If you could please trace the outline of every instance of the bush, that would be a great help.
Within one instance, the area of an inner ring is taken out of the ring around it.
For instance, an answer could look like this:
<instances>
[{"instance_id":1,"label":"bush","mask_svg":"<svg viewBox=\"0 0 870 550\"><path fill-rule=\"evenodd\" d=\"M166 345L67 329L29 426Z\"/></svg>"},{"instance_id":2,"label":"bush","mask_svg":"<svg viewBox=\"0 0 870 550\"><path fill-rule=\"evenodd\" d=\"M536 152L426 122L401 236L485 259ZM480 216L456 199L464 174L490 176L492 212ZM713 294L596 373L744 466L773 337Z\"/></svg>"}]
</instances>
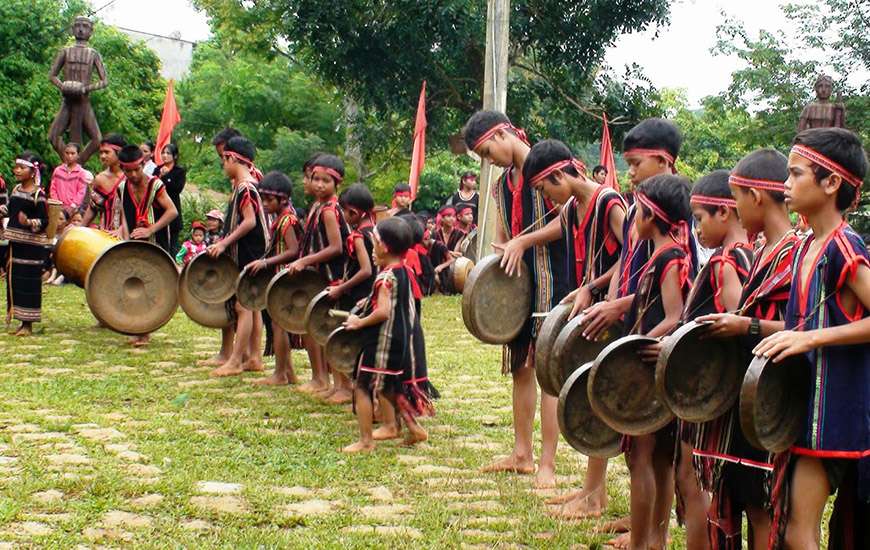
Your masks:
<instances>
[{"instance_id":1,"label":"bush","mask_svg":"<svg viewBox=\"0 0 870 550\"><path fill-rule=\"evenodd\" d=\"M198 221L205 222L206 214L211 210L217 208L223 212L227 204L222 204L218 201L201 192L194 193L190 192L183 192L181 196L181 207L184 224L180 237L181 241L186 240L190 234L190 226L193 221Z\"/></svg>"}]
</instances>

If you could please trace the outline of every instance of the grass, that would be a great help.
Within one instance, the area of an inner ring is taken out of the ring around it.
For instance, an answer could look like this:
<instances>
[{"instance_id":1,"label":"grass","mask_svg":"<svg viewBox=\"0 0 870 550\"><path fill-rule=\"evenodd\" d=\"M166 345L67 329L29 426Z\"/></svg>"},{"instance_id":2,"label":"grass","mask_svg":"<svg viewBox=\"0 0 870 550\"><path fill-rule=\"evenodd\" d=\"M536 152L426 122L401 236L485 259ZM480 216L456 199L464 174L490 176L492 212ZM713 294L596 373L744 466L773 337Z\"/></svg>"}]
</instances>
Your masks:
<instances>
[{"instance_id":1,"label":"grass","mask_svg":"<svg viewBox=\"0 0 870 550\"><path fill-rule=\"evenodd\" d=\"M356 437L355 422L348 409L324 405L289 389L258 389L248 383L256 375L212 381L195 361L216 351L220 333L194 325L180 310L143 353L126 346L126 337L96 327L80 289L69 286L45 290L42 323L28 340L0 334L0 456L0 499L0 542L26 547L69 548L80 544L148 548L186 547L243 548L362 548L394 546L406 541L419 547L545 547L598 546L609 537L592 533L594 522L564 523L548 518L542 497L531 489L531 476L481 475L477 470L498 454L508 454L512 440L509 379L500 375L500 349L478 343L464 330L457 296L427 298L423 313L431 378L442 393L435 418L425 421L431 442L411 450L389 441L367 456L345 456L338 450ZM239 484L236 493L222 497L241 508L235 513L216 512L200 506L204 493L197 484L203 480ZM627 513L627 473L622 458L611 461L609 519ZM558 466L564 489L579 485L583 459L561 441ZM328 510L319 515L304 515L287 508L315 500ZM364 525L409 528L395 535L360 531ZM304 379L308 376L305 353L294 352L294 365ZM674 547L682 547L682 530L674 530ZM134 499L157 494L148 506ZM377 511L395 513L391 518L371 517ZM403 506L392 510L380 508L387 503ZM48 490L63 494L52 501ZM117 510L136 515L119 517ZM393 498L380 502L387 491Z\"/></svg>"}]
</instances>

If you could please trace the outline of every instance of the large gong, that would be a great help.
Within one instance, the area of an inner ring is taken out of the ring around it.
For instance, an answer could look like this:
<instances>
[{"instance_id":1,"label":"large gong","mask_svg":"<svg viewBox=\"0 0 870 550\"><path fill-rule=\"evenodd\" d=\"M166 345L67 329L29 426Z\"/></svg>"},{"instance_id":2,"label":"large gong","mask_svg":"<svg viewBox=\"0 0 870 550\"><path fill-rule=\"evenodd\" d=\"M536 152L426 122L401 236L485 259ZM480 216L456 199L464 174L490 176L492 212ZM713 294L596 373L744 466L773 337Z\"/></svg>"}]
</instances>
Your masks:
<instances>
[{"instance_id":1,"label":"large gong","mask_svg":"<svg viewBox=\"0 0 870 550\"><path fill-rule=\"evenodd\" d=\"M473 335L483 342L493 344L507 344L519 335L531 315L533 285L530 274L524 263L520 262L519 276L509 277L500 266L501 256L493 254L481 260L469 274L462 297L462 315L466 326Z\"/></svg>"},{"instance_id":2,"label":"large gong","mask_svg":"<svg viewBox=\"0 0 870 550\"><path fill-rule=\"evenodd\" d=\"M328 285L326 278L316 270L308 269L291 273L286 268L273 277L267 288L267 311L272 319L286 331L296 334L305 334L305 312L312 299Z\"/></svg>"},{"instance_id":3,"label":"large gong","mask_svg":"<svg viewBox=\"0 0 870 550\"><path fill-rule=\"evenodd\" d=\"M587 385L589 374L594 363L590 362L581 366L570 375L560 391L557 412L557 417L561 433L568 443L576 450L587 456L606 458L618 455L620 451L620 443L621 435L606 424L595 413L591 407L588 397Z\"/></svg>"}]
</instances>

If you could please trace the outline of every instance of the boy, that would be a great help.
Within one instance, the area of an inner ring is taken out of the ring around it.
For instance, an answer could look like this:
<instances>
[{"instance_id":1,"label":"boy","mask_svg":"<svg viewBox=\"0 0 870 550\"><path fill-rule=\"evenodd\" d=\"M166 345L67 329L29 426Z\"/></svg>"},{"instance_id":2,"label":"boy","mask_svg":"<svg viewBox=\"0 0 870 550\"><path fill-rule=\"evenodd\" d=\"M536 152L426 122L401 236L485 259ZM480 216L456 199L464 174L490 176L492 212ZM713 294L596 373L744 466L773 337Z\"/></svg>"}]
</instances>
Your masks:
<instances>
[{"instance_id":1,"label":"boy","mask_svg":"<svg viewBox=\"0 0 870 550\"><path fill-rule=\"evenodd\" d=\"M522 260L531 273L534 289L533 312L547 312L567 294L568 284L565 274L563 244L557 242L520 251L518 246L509 242L528 228L539 229L558 217L551 204L524 182L522 174L523 165L530 149L530 145L523 131L515 127L504 114L492 111L479 111L468 120L463 132L468 148L505 171L495 186L493 192L500 222L496 226L496 245L504 250L505 261L511 257L514 264ZM503 348L502 372L511 372L513 379L513 402L514 446L510 456L484 467L483 472L506 471L531 475L535 470L532 447L533 429L537 395L532 348L540 326L540 321L529 319L520 336ZM540 488L555 487L555 453L559 434L556 416L557 399L551 396L543 396L541 402L542 434L542 453L535 482Z\"/></svg>"},{"instance_id":2,"label":"boy","mask_svg":"<svg viewBox=\"0 0 870 550\"><path fill-rule=\"evenodd\" d=\"M265 268L273 272L282 269L298 256L302 231L290 199L292 192L292 181L281 172L271 171L265 175L258 187L262 200L264 211L275 219L270 228L270 245L264 257L249 263L247 267L253 275ZM267 355L274 351L275 359L275 368L272 375L253 381L259 385L284 385L297 383L297 378L293 370L288 334L279 325L265 314L262 321L271 323L272 350L267 349Z\"/></svg>"},{"instance_id":3,"label":"boy","mask_svg":"<svg viewBox=\"0 0 870 550\"><path fill-rule=\"evenodd\" d=\"M126 145L117 155L124 177L117 189L116 196L117 234L124 240L131 239L146 240L159 245L165 250L168 245L168 225L179 214L158 177L145 175L143 168L144 158L138 146ZM130 342L135 346L142 346L148 343L149 335L135 336ZM163 212L158 219L156 212L158 208Z\"/></svg>"},{"instance_id":4,"label":"boy","mask_svg":"<svg viewBox=\"0 0 870 550\"><path fill-rule=\"evenodd\" d=\"M596 165L593 169L592 174L593 180L600 185L604 185L607 175L607 169L602 165Z\"/></svg>"},{"instance_id":5,"label":"boy","mask_svg":"<svg viewBox=\"0 0 870 550\"><path fill-rule=\"evenodd\" d=\"M340 283L329 288L330 297L336 301L347 295L348 306L352 306L369 295L374 281L374 270L372 261L374 221L372 214L374 200L368 188L363 183L355 183L340 195L339 201L345 220L352 230L346 242L347 255L344 273Z\"/></svg>"},{"instance_id":6,"label":"boy","mask_svg":"<svg viewBox=\"0 0 870 550\"><path fill-rule=\"evenodd\" d=\"M461 252L461 248L468 237L469 233L477 227L474 224L474 215L471 206L467 205L461 205L457 210L457 219L456 229L461 233L461 237L454 247L454 251Z\"/></svg>"},{"instance_id":7,"label":"boy","mask_svg":"<svg viewBox=\"0 0 870 550\"><path fill-rule=\"evenodd\" d=\"M225 174L232 183L233 191L228 204L228 218L223 239L208 247L207 253L215 258L226 252L241 267L264 256L268 240L265 217L261 200L251 171L256 150L253 144L244 137L233 137L224 144L222 157ZM235 300L236 328L232 351L227 361L210 373L212 377L236 376L246 371L262 371L262 363L259 359L259 343L262 327L262 317L243 307Z\"/></svg>"},{"instance_id":8,"label":"boy","mask_svg":"<svg viewBox=\"0 0 870 550\"><path fill-rule=\"evenodd\" d=\"M563 207L558 223L552 222L542 229L515 239L527 247L543 244L561 238L565 241L567 278L575 288L562 302L574 302L572 317L603 297L604 292L615 269L622 243L622 228L625 216L625 205L618 193L593 182L586 177L584 163L574 158L566 144L556 140L545 140L532 147L524 166L523 177L535 191ZM554 515L567 519L576 519L601 515L607 504L606 477L607 460L589 456L584 489L549 501L564 506L554 511Z\"/></svg>"},{"instance_id":9,"label":"boy","mask_svg":"<svg viewBox=\"0 0 870 550\"><path fill-rule=\"evenodd\" d=\"M411 205L413 200L410 186L406 183L397 183L394 188L392 203L391 208L389 212L391 216L397 216L411 213Z\"/></svg>"},{"instance_id":10,"label":"boy","mask_svg":"<svg viewBox=\"0 0 870 550\"><path fill-rule=\"evenodd\" d=\"M82 221L83 226L93 226L108 232L116 231L114 208L114 203L118 186L125 176L119 164L118 153L126 144L125 139L118 134L109 134L101 140L99 148L99 159L105 169L94 177L87 208Z\"/></svg>"},{"instance_id":11,"label":"boy","mask_svg":"<svg viewBox=\"0 0 870 550\"><path fill-rule=\"evenodd\" d=\"M782 330L791 279L791 268L795 247L799 241L792 228L785 202L784 183L788 176L787 158L773 149L760 149L742 158L729 176L729 186L736 203L741 224L749 235L765 234L765 243L755 248L753 261L740 296L738 315L722 313L700 316L697 321L710 323L710 337L731 338L738 337L744 340L748 349L758 343L761 337ZM738 403L721 417L704 425L699 431L694 452L702 488L712 494L708 528L711 541L715 541L715 547L731 549L742 537L742 517L745 512L752 536L749 545L756 550L766 549L770 528L770 516L767 510L768 496L768 478L772 467L770 453L756 449L746 440L738 421Z\"/></svg>"},{"instance_id":12,"label":"boy","mask_svg":"<svg viewBox=\"0 0 870 550\"><path fill-rule=\"evenodd\" d=\"M175 259L176 263L183 266L190 262L196 255L206 250L208 246L206 239L206 228L200 221L196 220L191 223L191 238L183 243Z\"/></svg>"},{"instance_id":13,"label":"boy","mask_svg":"<svg viewBox=\"0 0 870 550\"><path fill-rule=\"evenodd\" d=\"M765 338L752 352L779 362L792 355L806 354L811 366L806 417L803 432L789 452L777 457L773 492L774 516L771 539L772 548L819 548L820 528L824 507L830 495L837 493L830 524L828 548L866 548L870 539L870 463L870 322L870 257L862 240L844 220L844 214L856 207L869 162L858 137L846 129L833 128L807 130L797 135L788 159L789 175L784 191L790 210L805 216L813 232L798 247L793 265L794 280L789 297L786 316L786 330Z\"/></svg>"},{"instance_id":14,"label":"boy","mask_svg":"<svg viewBox=\"0 0 870 550\"><path fill-rule=\"evenodd\" d=\"M213 209L206 214L206 220L205 224L206 230L205 241L207 245L215 244L220 238L222 231L224 220L224 214L217 209Z\"/></svg>"},{"instance_id":15,"label":"boy","mask_svg":"<svg viewBox=\"0 0 870 550\"><path fill-rule=\"evenodd\" d=\"M94 178L93 174L84 168L78 163L80 150L80 144L72 142L65 144L63 163L55 168L50 183L50 198L60 201L67 210L74 210L83 206L89 185Z\"/></svg>"}]
</instances>

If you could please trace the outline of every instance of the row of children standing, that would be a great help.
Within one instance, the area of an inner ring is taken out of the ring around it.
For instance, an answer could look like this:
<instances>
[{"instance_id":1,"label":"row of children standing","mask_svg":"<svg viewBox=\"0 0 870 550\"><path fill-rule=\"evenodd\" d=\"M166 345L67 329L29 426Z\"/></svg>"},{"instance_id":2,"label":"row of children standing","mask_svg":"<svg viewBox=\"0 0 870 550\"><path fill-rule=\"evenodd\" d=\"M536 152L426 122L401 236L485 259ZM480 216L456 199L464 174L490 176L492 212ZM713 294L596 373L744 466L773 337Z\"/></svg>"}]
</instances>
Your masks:
<instances>
[{"instance_id":1,"label":"row of children standing","mask_svg":"<svg viewBox=\"0 0 870 550\"><path fill-rule=\"evenodd\" d=\"M806 354L813 365L803 433L791 450L774 457L748 444L736 419L736 407L714 421L699 425L678 421L651 435L622 438L630 473L630 518L606 523L601 529L627 532L609 542L623 548L665 548L674 493L689 548L741 548L743 515L747 518L750 548L818 548L823 510L829 495L838 494L829 531L831 548L868 547L870 508L870 327L870 263L864 242L846 223L845 214L856 205L867 169L866 156L857 135L842 129L814 129L798 134L788 157L770 148L748 154L731 170L713 171L694 184L676 174L675 165L682 139L676 125L661 119L644 120L625 135L624 149L635 202L629 208L618 193L587 178L584 164L562 143L551 139L533 145L502 113L476 112L463 129L467 147L506 171L493 190L499 219L495 248L503 251L502 265L511 273L524 261L534 279L534 311L545 312L561 300L574 304L572 315L584 312L584 336L593 340L621 319L626 332L664 339L680 324L693 319L709 323L711 337L739 338L755 353L780 361L791 355ZM531 447L536 400L533 347L539 324L530 320L523 334L505 349L503 367L513 375L515 449L508 457L485 467L483 471L536 472ZM583 489L550 500L553 516L570 519L600 516L607 509L606 460L590 457ZM542 448L535 481L540 487L554 486L556 438L555 397L541 396ZM792 228L788 210L804 216L812 231L802 238ZM699 272L697 242L714 252ZM643 350L645 360L656 361L660 344Z\"/></svg>"},{"instance_id":2,"label":"row of children standing","mask_svg":"<svg viewBox=\"0 0 870 550\"><path fill-rule=\"evenodd\" d=\"M234 192L228 204L223 236L206 249L212 257L227 253L241 267L255 273L261 270L296 272L315 269L326 278L330 297L352 313L344 325L349 330L359 331L364 347L352 379L328 367L322 347L311 336L292 337L264 313L253 312L231 300L234 326L223 330L222 348L216 357L204 363L216 366L210 375L219 377L263 370L260 346L262 323L268 325L267 347L275 351L275 370L270 376L257 380L256 384L283 385L297 381L291 362L290 349L304 347L308 355L313 377L298 389L334 404L353 401L360 426L360 440L344 449L348 452L370 451L376 439L400 437L402 422L407 429L406 442L416 443L428 437L415 418L433 412L431 400L438 395L428 379L422 329L419 281L407 258L414 245L417 219L399 216L374 224L374 200L364 184L353 184L339 194L344 178L344 163L335 155L317 154L302 166L303 192L313 199L304 220L298 219L291 200L292 182L286 175L274 171L262 176L254 165L255 147L235 130L227 128L212 140ZM383 426L373 431L373 403L377 403Z\"/></svg>"}]
</instances>

